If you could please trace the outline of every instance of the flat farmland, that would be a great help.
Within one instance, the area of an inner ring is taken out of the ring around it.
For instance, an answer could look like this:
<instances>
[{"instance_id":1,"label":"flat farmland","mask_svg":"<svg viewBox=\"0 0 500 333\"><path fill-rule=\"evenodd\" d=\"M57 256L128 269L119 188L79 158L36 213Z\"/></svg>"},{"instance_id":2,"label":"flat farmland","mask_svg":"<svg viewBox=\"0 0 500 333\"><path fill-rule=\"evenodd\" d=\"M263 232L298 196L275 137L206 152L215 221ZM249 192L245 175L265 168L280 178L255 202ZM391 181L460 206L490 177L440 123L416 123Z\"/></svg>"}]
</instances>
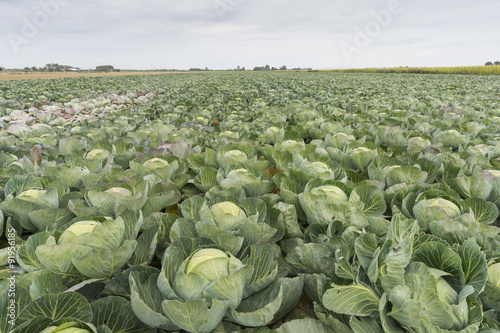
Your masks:
<instances>
[{"instance_id":1,"label":"flat farmland","mask_svg":"<svg viewBox=\"0 0 500 333\"><path fill-rule=\"evenodd\" d=\"M311 332L495 332L500 326L500 76L303 72L272 72L151 73L110 73L41 74L59 81L33 75L18 75L40 80L8 80L0 82L0 271L0 332L49 332L70 327L77 332L218 332L262 333ZM19 314L15 323L9 320L9 298Z\"/></svg>"}]
</instances>

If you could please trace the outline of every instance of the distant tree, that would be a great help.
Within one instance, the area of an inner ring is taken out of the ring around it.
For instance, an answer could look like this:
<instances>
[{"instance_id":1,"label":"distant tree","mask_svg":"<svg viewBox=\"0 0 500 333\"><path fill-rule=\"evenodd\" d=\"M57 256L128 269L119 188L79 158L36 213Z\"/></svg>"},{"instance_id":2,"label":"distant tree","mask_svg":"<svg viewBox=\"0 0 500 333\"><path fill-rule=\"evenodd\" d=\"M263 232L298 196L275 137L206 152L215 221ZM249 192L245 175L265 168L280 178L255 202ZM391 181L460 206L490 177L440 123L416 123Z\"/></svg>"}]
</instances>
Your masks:
<instances>
[{"instance_id":1,"label":"distant tree","mask_svg":"<svg viewBox=\"0 0 500 333\"><path fill-rule=\"evenodd\" d=\"M238 72L240 70L240 66L238 64L237 68Z\"/></svg>"},{"instance_id":2,"label":"distant tree","mask_svg":"<svg viewBox=\"0 0 500 333\"><path fill-rule=\"evenodd\" d=\"M500 65L500 61L496 61L495 60L494 65Z\"/></svg>"},{"instance_id":3,"label":"distant tree","mask_svg":"<svg viewBox=\"0 0 500 333\"><path fill-rule=\"evenodd\" d=\"M25 67L23 70L23 71L28 72L30 71L30 68L29 67Z\"/></svg>"},{"instance_id":4,"label":"distant tree","mask_svg":"<svg viewBox=\"0 0 500 333\"><path fill-rule=\"evenodd\" d=\"M281 66L280 70L287 70L287 66L286 65L282 65L284 66Z\"/></svg>"},{"instance_id":5,"label":"distant tree","mask_svg":"<svg viewBox=\"0 0 500 333\"><path fill-rule=\"evenodd\" d=\"M100 65L102 66L97 66L95 70L96 71L102 71L107 72L112 71L114 70L114 66L110 65Z\"/></svg>"},{"instance_id":6,"label":"distant tree","mask_svg":"<svg viewBox=\"0 0 500 333\"><path fill-rule=\"evenodd\" d=\"M53 72L58 70L59 65L56 63L45 64L45 69L50 72Z\"/></svg>"},{"instance_id":7,"label":"distant tree","mask_svg":"<svg viewBox=\"0 0 500 333\"><path fill-rule=\"evenodd\" d=\"M272 67L271 70L277 70L277 68L276 67Z\"/></svg>"},{"instance_id":8,"label":"distant tree","mask_svg":"<svg viewBox=\"0 0 500 333\"><path fill-rule=\"evenodd\" d=\"M485 66L490 66L494 64L490 61L489 61L485 63Z\"/></svg>"},{"instance_id":9,"label":"distant tree","mask_svg":"<svg viewBox=\"0 0 500 333\"><path fill-rule=\"evenodd\" d=\"M38 71L38 68L35 66L34 66L30 68L32 69L30 70L34 71Z\"/></svg>"},{"instance_id":10,"label":"distant tree","mask_svg":"<svg viewBox=\"0 0 500 333\"><path fill-rule=\"evenodd\" d=\"M241 67L243 68L240 70L245 71L246 70L245 67Z\"/></svg>"},{"instance_id":11,"label":"distant tree","mask_svg":"<svg viewBox=\"0 0 500 333\"><path fill-rule=\"evenodd\" d=\"M209 71L209 68L207 67L205 67L205 71Z\"/></svg>"},{"instance_id":12,"label":"distant tree","mask_svg":"<svg viewBox=\"0 0 500 333\"><path fill-rule=\"evenodd\" d=\"M270 70L270 66L268 65L266 65L265 68L265 70Z\"/></svg>"},{"instance_id":13,"label":"distant tree","mask_svg":"<svg viewBox=\"0 0 500 333\"><path fill-rule=\"evenodd\" d=\"M2 67L0 67L0 71L3 71L5 69Z\"/></svg>"}]
</instances>

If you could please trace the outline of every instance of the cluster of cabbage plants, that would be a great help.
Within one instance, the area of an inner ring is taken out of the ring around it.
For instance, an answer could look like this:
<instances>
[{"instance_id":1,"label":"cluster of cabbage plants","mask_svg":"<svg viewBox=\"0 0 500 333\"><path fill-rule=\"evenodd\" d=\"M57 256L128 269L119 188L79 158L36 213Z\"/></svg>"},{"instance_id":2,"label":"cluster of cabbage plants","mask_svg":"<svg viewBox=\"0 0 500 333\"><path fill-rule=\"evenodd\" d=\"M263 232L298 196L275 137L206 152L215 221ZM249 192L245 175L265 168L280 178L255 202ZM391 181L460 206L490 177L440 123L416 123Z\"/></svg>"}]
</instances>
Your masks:
<instances>
[{"instance_id":1,"label":"cluster of cabbage plants","mask_svg":"<svg viewBox=\"0 0 500 333\"><path fill-rule=\"evenodd\" d=\"M496 332L500 330L500 123L500 80L495 77L449 76L405 76L317 73L213 73L203 74L88 78L0 83L0 332L30 333L189 332L195 333L398 332ZM15 304L15 321L10 318L9 304Z\"/></svg>"}]
</instances>

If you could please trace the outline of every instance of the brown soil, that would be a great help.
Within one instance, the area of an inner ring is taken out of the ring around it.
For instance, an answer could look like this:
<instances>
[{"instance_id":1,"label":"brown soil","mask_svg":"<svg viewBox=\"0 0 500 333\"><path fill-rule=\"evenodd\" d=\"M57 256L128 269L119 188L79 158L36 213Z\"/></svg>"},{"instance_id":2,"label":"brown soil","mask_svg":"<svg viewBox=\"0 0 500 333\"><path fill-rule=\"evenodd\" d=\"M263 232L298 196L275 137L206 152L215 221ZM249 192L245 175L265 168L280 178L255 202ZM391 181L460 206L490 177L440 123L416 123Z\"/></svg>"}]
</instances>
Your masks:
<instances>
[{"instance_id":1,"label":"brown soil","mask_svg":"<svg viewBox=\"0 0 500 333\"><path fill-rule=\"evenodd\" d=\"M0 81L13 80L38 79L64 78L77 77L90 77L113 76L138 75L168 74L172 74L185 73L187 72L118 72L106 73L84 72L79 72L75 73L69 72L47 73L14 73L0 72Z\"/></svg>"}]
</instances>

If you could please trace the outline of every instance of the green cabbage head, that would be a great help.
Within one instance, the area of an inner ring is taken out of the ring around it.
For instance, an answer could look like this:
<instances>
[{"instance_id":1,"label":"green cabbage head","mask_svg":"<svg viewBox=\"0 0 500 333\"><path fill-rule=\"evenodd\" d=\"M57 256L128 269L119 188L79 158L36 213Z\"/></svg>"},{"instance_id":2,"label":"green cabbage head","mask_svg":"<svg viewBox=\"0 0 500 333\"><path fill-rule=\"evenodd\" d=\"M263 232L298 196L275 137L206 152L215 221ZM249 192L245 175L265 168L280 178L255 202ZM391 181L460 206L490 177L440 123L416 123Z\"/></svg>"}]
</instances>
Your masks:
<instances>
[{"instance_id":1,"label":"green cabbage head","mask_svg":"<svg viewBox=\"0 0 500 333\"><path fill-rule=\"evenodd\" d=\"M334 210L334 206L339 205L348 201L348 197L344 191L338 187L331 185L327 185L314 188L309 192L306 192L299 194L299 202L307 218L308 224L319 223L327 223L331 222Z\"/></svg>"},{"instance_id":2,"label":"green cabbage head","mask_svg":"<svg viewBox=\"0 0 500 333\"><path fill-rule=\"evenodd\" d=\"M295 166L305 172L309 177L314 178L318 178L324 181L327 180L335 179L335 175L331 168L326 164L322 162L318 161L311 162L304 158L298 154L293 155L293 162Z\"/></svg>"},{"instance_id":3,"label":"green cabbage head","mask_svg":"<svg viewBox=\"0 0 500 333\"><path fill-rule=\"evenodd\" d=\"M153 170L155 169L169 166L169 164L166 160L158 158L153 158L143 163L143 166L147 168L149 170Z\"/></svg>"},{"instance_id":4,"label":"green cabbage head","mask_svg":"<svg viewBox=\"0 0 500 333\"><path fill-rule=\"evenodd\" d=\"M92 333L92 332L86 329L79 328L73 327L66 328L60 329L60 327L55 326L51 326L46 328L42 331L39 333L50 333L54 332L61 333Z\"/></svg>"},{"instance_id":5,"label":"green cabbage head","mask_svg":"<svg viewBox=\"0 0 500 333\"><path fill-rule=\"evenodd\" d=\"M87 159L99 159L103 160L108 158L110 156L110 152L104 149L94 149L90 151L85 155L86 160Z\"/></svg>"},{"instance_id":6,"label":"green cabbage head","mask_svg":"<svg viewBox=\"0 0 500 333\"><path fill-rule=\"evenodd\" d=\"M408 144L407 149L409 151L420 151L431 146L431 142L427 139L425 139L421 137L413 137L408 140Z\"/></svg>"},{"instance_id":7,"label":"green cabbage head","mask_svg":"<svg viewBox=\"0 0 500 333\"><path fill-rule=\"evenodd\" d=\"M460 208L452 202L443 198L440 197L432 199L419 201L413 208L413 212L415 217L419 222L419 224L422 228L426 229L429 223L434 221L445 220L451 218L458 217L461 213Z\"/></svg>"},{"instance_id":8,"label":"green cabbage head","mask_svg":"<svg viewBox=\"0 0 500 333\"><path fill-rule=\"evenodd\" d=\"M238 140L239 138L239 134L238 132L228 131L222 131L224 132L220 132L219 136L220 138L224 138Z\"/></svg>"},{"instance_id":9,"label":"green cabbage head","mask_svg":"<svg viewBox=\"0 0 500 333\"><path fill-rule=\"evenodd\" d=\"M179 295L186 296L185 300L197 299L202 297L203 291L204 288L214 281L228 276L236 270L244 266L240 260L218 249L206 248L208 249L202 249L195 253L186 261L185 266L184 274L178 275L174 285ZM183 288L184 281L182 280L190 274L195 274L202 278L202 283L192 288Z\"/></svg>"},{"instance_id":10,"label":"green cabbage head","mask_svg":"<svg viewBox=\"0 0 500 333\"><path fill-rule=\"evenodd\" d=\"M110 195L116 199L120 199L128 197L132 195L132 192L129 190L125 188L121 187L113 187L106 190L103 192L106 193Z\"/></svg>"},{"instance_id":11,"label":"green cabbage head","mask_svg":"<svg viewBox=\"0 0 500 333\"><path fill-rule=\"evenodd\" d=\"M352 135L346 134L342 132L340 132L333 135L328 135L325 139L325 143L330 147L341 149L343 149L348 145L356 140L354 136Z\"/></svg>"},{"instance_id":12,"label":"green cabbage head","mask_svg":"<svg viewBox=\"0 0 500 333\"><path fill-rule=\"evenodd\" d=\"M349 199L348 198L344 191L337 187L332 185L325 185L327 186L322 186L315 188L309 192L311 193L320 196L326 201L334 203L338 203L347 201Z\"/></svg>"},{"instance_id":13,"label":"green cabbage head","mask_svg":"<svg viewBox=\"0 0 500 333\"><path fill-rule=\"evenodd\" d=\"M278 142L283 140L284 138L284 130L274 126L269 128L265 131L265 134L267 138L267 139L270 143L275 144Z\"/></svg>"},{"instance_id":14,"label":"green cabbage head","mask_svg":"<svg viewBox=\"0 0 500 333\"><path fill-rule=\"evenodd\" d=\"M247 156L243 151L237 150L230 150L218 156L218 161L221 166L225 169L227 169L230 165L234 165L241 164L247 161L248 157Z\"/></svg>"},{"instance_id":15,"label":"green cabbage head","mask_svg":"<svg viewBox=\"0 0 500 333\"><path fill-rule=\"evenodd\" d=\"M120 212L128 208L133 209L141 209L144 205L147 199L149 184L146 180L137 184L132 188L128 188L120 186L116 186L103 190L99 187L89 190L86 194L86 200L91 207L100 208L102 212L103 216L109 216L113 217L118 216Z\"/></svg>"},{"instance_id":16,"label":"green cabbage head","mask_svg":"<svg viewBox=\"0 0 500 333\"><path fill-rule=\"evenodd\" d=\"M209 209L205 204L200 211L200 220L205 223L213 225L225 230L235 230L244 222L247 217L246 213L237 205L234 203L226 201L227 202L221 202L214 205Z\"/></svg>"},{"instance_id":17,"label":"green cabbage head","mask_svg":"<svg viewBox=\"0 0 500 333\"><path fill-rule=\"evenodd\" d=\"M75 223L65 230L62 234L59 239L59 244L65 243L86 244L87 241L94 229L99 223L95 221L81 221Z\"/></svg>"},{"instance_id":18,"label":"green cabbage head","mask_svg":"<svg viewBox=\"0 0 500 333\"><path fill-rule=\"evenodd\" d=\"M300 142L292 140L288 140L281 142L277 147L288 151L291 152L298 151L302 151L305 149L305 145L304 142Z\"/></svg>"},{"instance_id":19,"label":"green cabbage head","mask_svg":"<svg viewBox=\"0 0 500 333\"><path fill-rule=\"evenodd\" d=\"M31 190L26 190L20 193L16 196L17 199L21 199L27 201L32 201L41 196L45 194L48 191L36 189L29 189Z\"/></svg>"}]
</instances>

